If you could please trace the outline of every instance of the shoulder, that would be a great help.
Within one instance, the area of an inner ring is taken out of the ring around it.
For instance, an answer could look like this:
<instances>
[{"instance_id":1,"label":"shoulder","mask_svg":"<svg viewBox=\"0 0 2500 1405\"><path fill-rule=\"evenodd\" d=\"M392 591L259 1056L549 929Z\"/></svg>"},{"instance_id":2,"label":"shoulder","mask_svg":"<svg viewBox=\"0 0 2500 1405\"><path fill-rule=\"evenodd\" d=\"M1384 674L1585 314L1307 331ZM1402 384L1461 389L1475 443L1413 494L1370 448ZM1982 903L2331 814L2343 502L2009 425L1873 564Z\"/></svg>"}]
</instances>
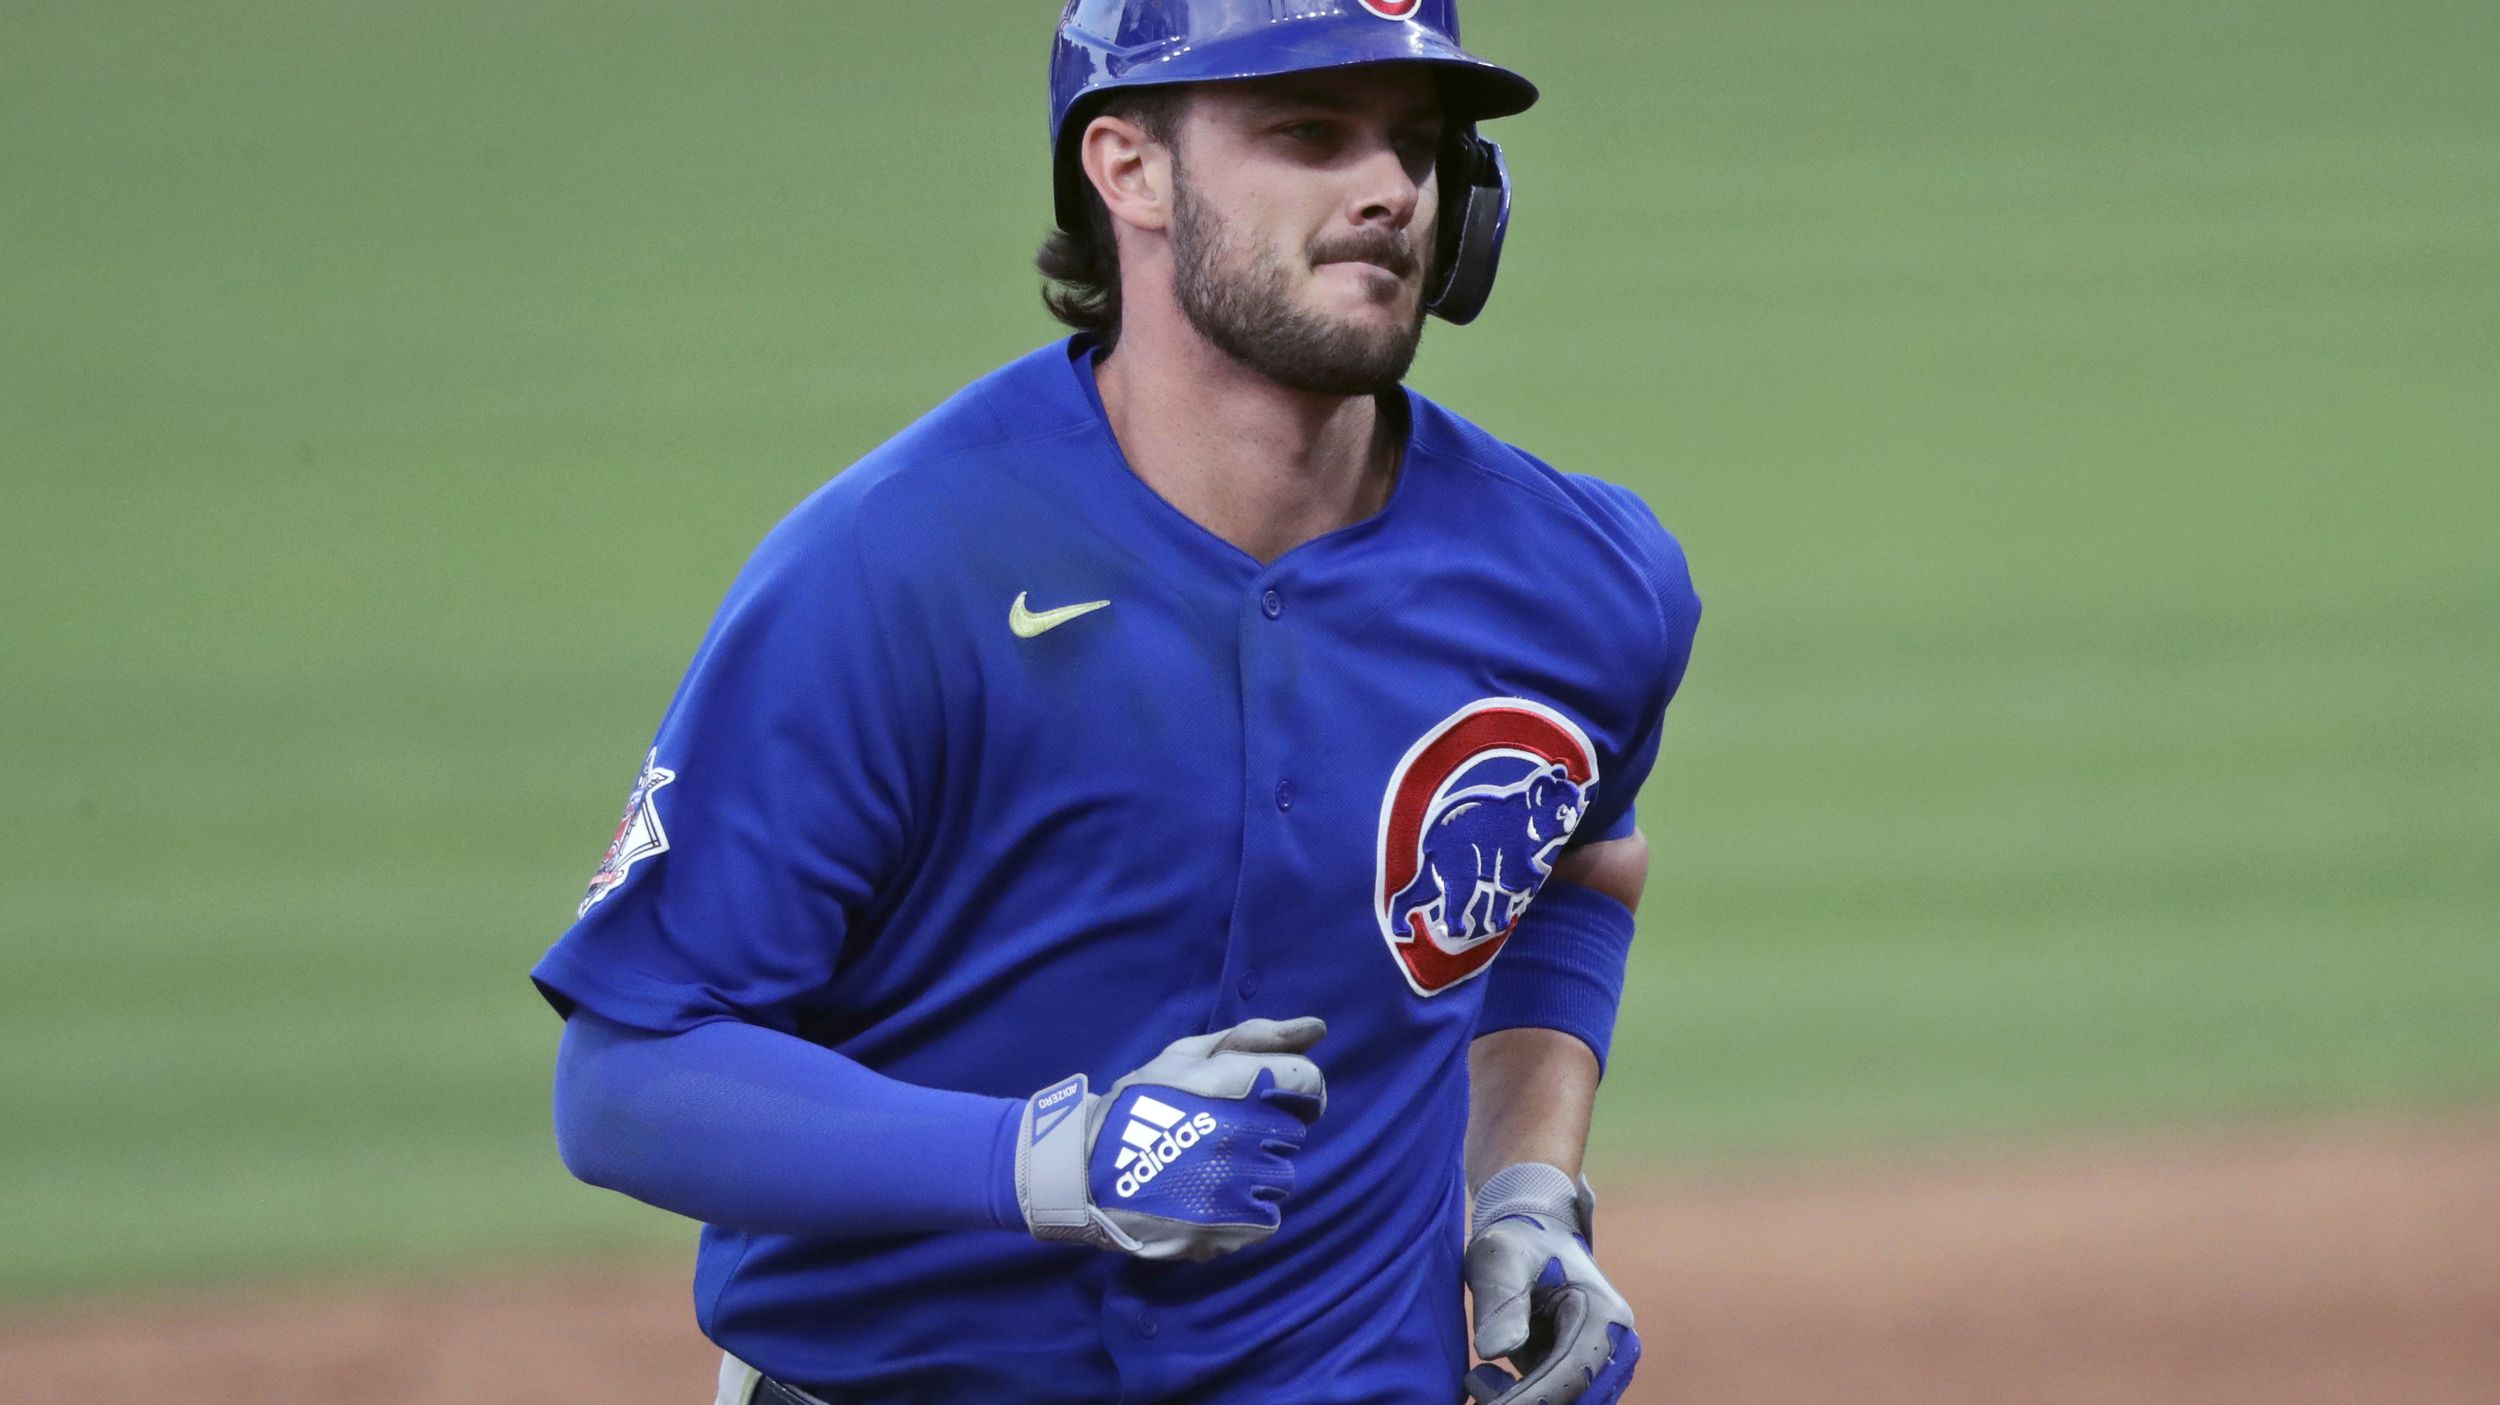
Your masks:
<instances>
[{"instance_id":1,"label":"shoulder","mask_svg":"<svg viewBox=\"0 0 2500 1405\"><path fill-rule=\"evenodd\" d=\"M696 661L764 656L779 666L847 666L865 649L891 668L914 633L893 627L910 606L911 582L930 576L929 561L962 559L968 549L963 538L983 514L1014 510L1014 483L1032 478L1032 464L1052 461L1054 436L1067 440L1082 421L1066 409L1071 400L1081 407L1062 343L1043 348L973 382L809 494L766 533L730 584Z\"/></svg>"},{"instance_id":2,"label":"shoulder","mask_svg":"<svg viewBox=\"0 0 2500 1405\"><path fill-rule=\"evenodd\" d=\"M1659 622L1669 670L1679 677L1699 618L1700 604L1684 548L1650 504L1635 491L1595 475L1564 471L1419 395L1413 397L1416 447L1465 474L1480 511L1499 513L1502 521L1525 527L1551 548L1571 551L1578 579L1593 586L1599 578L1625 597L1628 610L1644 610Z\"/></svg>"},{"instance_id":3,"label":"shoulder","mask_svg":"<svg viewBox=\"0 0 2500 1405\"><path fill-rule=\"evenodd\" d=\"M1092 423L1070 368L1065 342L1048 344L972 382L832 478L796 509L783 526L799 534L906 527L916 515L935 515L961 505L960 493L1016 475L1031 463L1063 451L1064 442L1081 436Z\"/></svg>"},{"instance_id":4,"label":"shoulder","mask_svg":"<svg viewBox=\"0 0 2500 1405\"><path fill-rule=\"evenodd\" d=\"M1072 451L1091 423L1070 371L1066 343L1057 341L972 382L817 488L770 531L751 560L747 574L758 581L821 583L828 572L858 580L892 575L898 564L955 549L963 524L985 506L1008 507L1029 494L1034 468Z\"/></svg>"}]
</instances>

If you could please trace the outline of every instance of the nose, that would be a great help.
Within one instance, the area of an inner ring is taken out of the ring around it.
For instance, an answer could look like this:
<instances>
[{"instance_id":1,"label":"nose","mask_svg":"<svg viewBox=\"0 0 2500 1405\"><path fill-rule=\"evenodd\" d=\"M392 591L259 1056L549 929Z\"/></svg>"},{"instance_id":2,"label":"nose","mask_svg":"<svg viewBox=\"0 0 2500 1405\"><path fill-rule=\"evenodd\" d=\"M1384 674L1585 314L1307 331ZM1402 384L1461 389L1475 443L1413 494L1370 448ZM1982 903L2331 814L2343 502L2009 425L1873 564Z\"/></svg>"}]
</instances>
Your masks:
<instances>
[{"instance_id":1,"label":"nose","mask_svg":"<svg viewBox=\"0 0 2500 1405\"><path fill-rule=\"evenodd\" d=\"M1394 144L1384 142L1366 154L1359 164L1353 218L1360 225L1383 224L1393 230L1403 230L1414 221L1422 196L1422 185Z\"/></svg>"}]
</instances>

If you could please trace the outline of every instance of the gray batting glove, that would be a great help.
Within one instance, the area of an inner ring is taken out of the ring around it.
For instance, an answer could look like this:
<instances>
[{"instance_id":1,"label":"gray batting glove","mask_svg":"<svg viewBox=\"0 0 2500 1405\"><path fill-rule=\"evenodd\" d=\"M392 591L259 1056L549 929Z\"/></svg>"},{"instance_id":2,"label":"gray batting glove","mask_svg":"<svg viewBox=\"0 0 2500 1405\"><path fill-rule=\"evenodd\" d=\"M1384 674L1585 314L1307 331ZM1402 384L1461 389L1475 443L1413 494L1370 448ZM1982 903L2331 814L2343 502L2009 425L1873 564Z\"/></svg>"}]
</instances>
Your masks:
<instances>
[{"instance_id":1,"label":"gray batting glove","mask_svg":"<svg viewBox=\"0 0 2500 1405\"><path fill-rule=\"evenodd\" d=\"M1589 1249L1595 1199L1584 1183L1545 1163L1523 1163L1506 1168L1487 1181L1476 1197L1464 1271L1473 1301L1476 1352L1486 1359L1508 1358L1519 1376L1492 1364L1480 1365L1466 1377L1466 1388L1477 1405L1615 1405L1630 1383L1642 1350L1631 1307L1598 1270Z\"/></svg>"},{"instance_id":2,"label":"gray batting glove","mask_svg":"<svg viewBox=\"0 0 2500 1405\"><path fill-rule=\"evenodd\" d=\"M1016 1171L1019 1201L1032 1234L1046 1241L1080 1243L1155 1260L1207 1260L1266 1239L1280 1225L1280 1206L1294 1188L1293 1156L1326 1106L1324 1076L1304 1054L1327 1033L1322 1019L1252 1020L1229 1029L1179 1040L1097 1096L1081 1073L1043 1090L1030 1099L1023 1114Z\"/></svg>"}]
</instances>

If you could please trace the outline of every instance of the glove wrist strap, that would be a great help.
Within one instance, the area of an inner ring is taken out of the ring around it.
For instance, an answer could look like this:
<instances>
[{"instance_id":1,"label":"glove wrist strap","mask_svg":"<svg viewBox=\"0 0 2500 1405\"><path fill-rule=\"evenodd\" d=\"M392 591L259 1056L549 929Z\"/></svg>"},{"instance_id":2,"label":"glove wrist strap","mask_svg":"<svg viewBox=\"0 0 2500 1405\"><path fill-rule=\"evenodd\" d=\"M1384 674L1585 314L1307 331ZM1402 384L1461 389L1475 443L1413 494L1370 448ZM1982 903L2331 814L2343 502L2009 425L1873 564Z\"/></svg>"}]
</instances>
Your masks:
<instances>
[{"instance_id":1,"label":"glove wrist strap","mask_svg":"<svg viewBox=\"0 0 2500 1405\"><path fill-rule=\"evenodd\" d=\"M1081 1073L1038 1092L1026 1105L1019 1130L1015 1170L1018 1198L1032 1235L1049 1242L1097 1243L1087 1179L1086 1140L1089 1085Z\"/></svg>"},{"instance_id":2,"label":"glove wrist strap","mask_svg":"<svg viewBox=\"0 0 2500 1405\"><path fill-rule=\"evenodd\" d=\"M1567 1173L1547 1163L1527 1162L1506 1167L1487 1180L1474 1198L1472 1226L1477 1233L1501 1219L1513 1215L1532 1215L1558 1223L1585 1238L1587 1231L1580 1208L1581 1183Z\"/></svg>"},{"instance_id":3,"label":"glove wrist strap","mask_svg":"<svg viewBox=\"0 0 2500 1405\"><path fill-rule=\"evenodd\" d=\"M1017 1194L1030 1231L1037 1239L1136 1253L1145 1246L1104 1215L1093 1203L1088 1165L1093 1111L1101 1100L1091 1095L1087 1079L1080 1073L1041 1091L1027 1102L1019 1130L1016 1164Z\"/></svg>"}]
</instances>

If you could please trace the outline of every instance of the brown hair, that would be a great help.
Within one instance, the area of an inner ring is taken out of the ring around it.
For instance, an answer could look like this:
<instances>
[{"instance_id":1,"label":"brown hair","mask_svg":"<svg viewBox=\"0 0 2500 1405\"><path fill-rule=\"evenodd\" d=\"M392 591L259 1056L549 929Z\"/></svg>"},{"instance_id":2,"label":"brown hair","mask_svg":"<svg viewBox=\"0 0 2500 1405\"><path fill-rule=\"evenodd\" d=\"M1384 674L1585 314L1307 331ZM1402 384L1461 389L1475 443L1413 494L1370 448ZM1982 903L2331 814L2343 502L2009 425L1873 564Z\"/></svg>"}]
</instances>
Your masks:
<instances>
[{"instance_id":1,"label":"brown hair","mask_svg":"<svg viewBox=\"0 0 2500 1405\"><path fill-rule=\"evenodd\" d=\"M1077 330L1094 334L1107 349L1117 345L1122 312L1118 250L1110 218L1102 199L1078 170L1066 177L1083 184L1081 229L1048 231L1034 262L1045 281L1040 296L1055 319ZM1174 147L1185 107L1185 88L1151 87L1114 93L1098 105L1073 111L1067 120L1078 135L1098 116L1111 115L1136 124L1156 143Z\"/></svg>"}]
</instances>

